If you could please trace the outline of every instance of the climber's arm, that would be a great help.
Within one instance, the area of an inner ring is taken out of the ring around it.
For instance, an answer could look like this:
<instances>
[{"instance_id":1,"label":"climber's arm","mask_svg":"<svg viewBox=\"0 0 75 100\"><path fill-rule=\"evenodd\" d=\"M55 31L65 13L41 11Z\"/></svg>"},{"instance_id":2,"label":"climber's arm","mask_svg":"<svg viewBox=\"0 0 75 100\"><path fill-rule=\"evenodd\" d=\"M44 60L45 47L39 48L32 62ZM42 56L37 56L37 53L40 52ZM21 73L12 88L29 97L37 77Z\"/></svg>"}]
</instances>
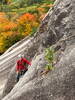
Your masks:
<instances>
[{"instance_id":1,"label":"climber's arm","mask_svg":"<svg viewBox=\"0 0 75 100\"><path fill-rule=\"evenodd\" d=\"M30 63L27 59L23 58L24 62L25 62L30 65L31 65L31 61Z\"/></svg>"},{"instance_id":2,"label":"climber's arm","mask_svg":"<svg viewBox=\"0 0 75 100\"><path fill-rule=\"evenodd\" d=\"M19 71L19 62L17 60L16 69L16 73L20 72Z\"/></svg>"}]
</instances>

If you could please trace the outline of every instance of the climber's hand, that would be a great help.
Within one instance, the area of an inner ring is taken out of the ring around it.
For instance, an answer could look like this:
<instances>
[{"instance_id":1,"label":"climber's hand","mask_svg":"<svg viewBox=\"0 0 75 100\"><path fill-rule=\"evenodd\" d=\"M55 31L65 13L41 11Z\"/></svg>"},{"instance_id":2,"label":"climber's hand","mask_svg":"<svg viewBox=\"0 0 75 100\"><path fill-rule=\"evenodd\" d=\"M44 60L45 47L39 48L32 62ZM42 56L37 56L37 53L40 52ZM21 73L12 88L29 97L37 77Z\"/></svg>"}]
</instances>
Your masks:
<instances>
[{"instance_id":1,"label":"climber's hand","mask_svg":"<svg viewBox=\"0 0 75 100\"><path fill-rule=\"evenodd\" d=\"M17 71L16 73L18 76L19 71Z\"/></svg>"}]
</instances>

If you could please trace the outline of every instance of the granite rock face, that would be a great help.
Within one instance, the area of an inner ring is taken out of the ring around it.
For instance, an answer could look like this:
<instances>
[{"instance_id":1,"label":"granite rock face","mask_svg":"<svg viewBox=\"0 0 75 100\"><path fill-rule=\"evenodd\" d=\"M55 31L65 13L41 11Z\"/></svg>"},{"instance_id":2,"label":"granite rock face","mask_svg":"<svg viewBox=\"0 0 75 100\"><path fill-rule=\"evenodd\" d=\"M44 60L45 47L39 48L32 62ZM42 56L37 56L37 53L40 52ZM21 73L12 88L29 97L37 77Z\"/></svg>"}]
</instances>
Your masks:
<instances>
[{"instance_id":1,"label":"granite rock face","mask_svg":"<svg viewBox=\"0 0 75 100\"><path fill-rule=\"evenodd\" d=\"M35 60L33 62L32 60L32 65L29 69L29 70L20 81L19 81L8 95L1 100L20 100L18 99L23 100L74 100L75 98L75 79L74 81L75 75L75 48L72 49L72 50L67 53L69 54L66 54L66 49L63 56L62 56L60 60L56 65L54 69L55 70L50 71L46 76L42 76L40 75L40 71L44 69L46 63L44 59L44 55L41 55L37 56ZM39 65L38 63L39 61Z\"/></svg>"},{"instance_id":2,"label":"granite rock face","mask_svg":"<svg viewBox=\"0 0 75 100\"><path fill-rule=\"evenodd\" d=\"M74 19L75 13L75 1L73 0L56 0L56 1L53 8L49 10L49 11L46 16L43 20L41 24L34 37L30 38L27 40L23 41L24 45L22 43L19 45L23 47L21 49L18 45L17 50L13 50L4 54L1 58L1 65L0 67L2 68L8 64L8 67L5 68L5 73L1 71L0 75L4 76L3 77L3 82L8 71L12 68L12 70L9 75L3 92L2 100L75 100L75 17ZM32 58L32 64L31 68L29 65L29 69L26 73L20 80L17 84L15 81L15 62L17 58L16 56L20 53L24 54L30 61ZM40 74L43 69L44 71L45 66L47 63L45 59L45 56L44 49L49 46L53 46L56 52L57 56L57 61L53 70L51 71L46 75L41 76ZM6 56L12 62L4 63L3 62L3 57L6 62ZM13 52L15 53L14 56L12 56ZM7 56L11 53L10 57Z\"/></svg>"}]
</instances>

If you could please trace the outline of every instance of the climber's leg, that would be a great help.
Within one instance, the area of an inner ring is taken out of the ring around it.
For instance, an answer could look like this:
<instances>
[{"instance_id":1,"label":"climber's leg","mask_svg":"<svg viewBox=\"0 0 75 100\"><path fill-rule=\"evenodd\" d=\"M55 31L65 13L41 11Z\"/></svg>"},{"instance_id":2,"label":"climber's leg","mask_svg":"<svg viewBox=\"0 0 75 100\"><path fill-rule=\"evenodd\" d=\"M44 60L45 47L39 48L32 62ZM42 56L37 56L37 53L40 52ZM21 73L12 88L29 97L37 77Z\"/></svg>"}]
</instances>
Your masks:
<instances>
[{"instance_id":1,"label":"climber's leg","mask_svg":"<svg viewBox=\"0 0 75 100\"><path fill-rule=\"evenodd\" d=\"M20 73L18 73L16 79L18 83L20 77Z\"/></svg>"},{"instance_id":2,"label":"climber's leg","mask_svg":"<svg viewBox=\"0 0 75 100\"><path fill-rule=\"evenodd\" d=\"M24 75L25 74L27 70L22 70L21 73L21 75Z\"/></svg>"},{"instance_id":3,"label":"climber's leg","mask_svg":"<svg viewBox=\"0 0 75 100\"><path fill-rule=\"evenodd\" d=\"M18 82L21 76L25 74L27 70L23 70L21 71L18 73L17 74L17 78L16 76L17 82Z\"/></svg>"}]
</instances>

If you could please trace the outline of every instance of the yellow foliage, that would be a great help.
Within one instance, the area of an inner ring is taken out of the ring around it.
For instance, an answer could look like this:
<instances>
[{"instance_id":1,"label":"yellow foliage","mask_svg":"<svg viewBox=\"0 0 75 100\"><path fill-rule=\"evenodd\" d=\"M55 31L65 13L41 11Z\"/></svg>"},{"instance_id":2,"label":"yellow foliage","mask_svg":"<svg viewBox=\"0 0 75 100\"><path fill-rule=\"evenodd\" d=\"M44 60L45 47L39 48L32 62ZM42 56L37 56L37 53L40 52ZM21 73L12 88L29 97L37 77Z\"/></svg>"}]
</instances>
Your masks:
<instances>
[{"instance_id":1,"label":"yellow foliage","mask_svg":"<svg viewBox=\"0 0 75 100\"><path fill-rule=\"evenodd\" d=\"M3 53L4 52L3 47L4 43L3 45L3 38L0 34L0 53Z\"/></svg>"},{"instance_id":2,"label":"yellow foliage","mask_svg":"<svg viewBox=\"0 0 75 100\"><path fill-rule=\"evenodd\" d=\"M30 24L26 24L25 27L25 32L24 32L21 34L25 36L29 35L32 30L31 25Z\"/></svg>"},{"instance_id":3,"label":"yellow foliage","mask_svg":"<svg viewBox=\"0 0 75 100\"><path fill-rule=\"evenodd\" d=\"M39 23L35 21L35 23L33 20L32 25L32 27L38 27L39 25Z\"/></svg>"},{"instance_id":4,"label":"yellow foliage","mask_svg":"<svg viewBox=\"0 0 75 100\"><path fill-rule=\"evenodd\" d=\"M11 30L15 28L17 28L17 24L16 24L13 22L9 22L8 24L4 25L3 29L6 31L7 30Z\"/></svg>"},{"instance_id":5,"label":"yellow foliage","mask_svg":"<svg viewBox=\"0 0 75 100\"><path fill-rule=\"evenodd\" d=\"M8 31L6 32L2 32L1 35L5 38L9 36L13 35L14 32L12 31Z\"/></svg>"},{"instance_id":6,"label":"yellow foliage","mask_svg":"<svg viewBox=\"0 0 75 100\"><path fill-rule=\"evenodd\" d=\"M31 26L30 24L26 24L26 28L25 26L26 29L25 30L29 32L31 32L32 31Z\"/></svg>"}]
</instances>

